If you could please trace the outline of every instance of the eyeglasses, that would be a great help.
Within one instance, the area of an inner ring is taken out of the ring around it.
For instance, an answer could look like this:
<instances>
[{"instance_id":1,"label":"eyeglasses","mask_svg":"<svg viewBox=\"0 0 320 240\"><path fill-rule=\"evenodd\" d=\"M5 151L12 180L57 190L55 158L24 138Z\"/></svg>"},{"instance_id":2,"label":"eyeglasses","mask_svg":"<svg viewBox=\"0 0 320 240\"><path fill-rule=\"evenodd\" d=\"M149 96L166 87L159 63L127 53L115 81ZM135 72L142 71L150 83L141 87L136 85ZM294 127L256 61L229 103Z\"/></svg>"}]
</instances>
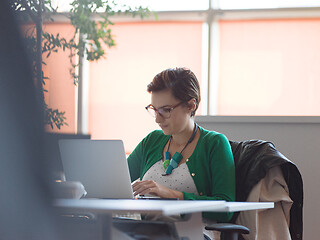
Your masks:
<instances>
[{"instance_id":1,"label":"eyeglasses","mask_svg":"<svg viewBox=\"0 0 320 240\"><path fill-rule=\"evenodd\" d=\"M158 113L161 117L166 118L166 119L171 117L171 114L172 110L173 110L185 102L181 102L173 106L166 106L158 108L158 109L153 106L154 105L149 104L149 105L145 107L148 112L149 112L151 116L156 117L156 113Z\"/></svg>"}]
</instances>

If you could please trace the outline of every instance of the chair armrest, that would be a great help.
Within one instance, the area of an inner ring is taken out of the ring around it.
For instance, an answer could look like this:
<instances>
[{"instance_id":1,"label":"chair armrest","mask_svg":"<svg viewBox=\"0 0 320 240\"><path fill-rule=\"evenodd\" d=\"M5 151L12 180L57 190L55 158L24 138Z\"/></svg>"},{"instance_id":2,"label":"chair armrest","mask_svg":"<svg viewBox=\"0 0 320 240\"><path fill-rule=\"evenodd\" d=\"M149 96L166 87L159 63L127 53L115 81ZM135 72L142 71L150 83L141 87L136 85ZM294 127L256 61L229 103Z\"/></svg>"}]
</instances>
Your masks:
<instances>
[{"instance_id":1,"label":"chair armrest","mask_svg":"<svg viewBox=\"0 0 320 240\"><path fill-rule=\"evenodd\" d=\"M214 223L216 224L212 224L205 227L206 230L213 230L227 233L234 232L242 234L248 234L250 231L247 227L240 225L228 223Z\"/></svg>"}]
</instances>

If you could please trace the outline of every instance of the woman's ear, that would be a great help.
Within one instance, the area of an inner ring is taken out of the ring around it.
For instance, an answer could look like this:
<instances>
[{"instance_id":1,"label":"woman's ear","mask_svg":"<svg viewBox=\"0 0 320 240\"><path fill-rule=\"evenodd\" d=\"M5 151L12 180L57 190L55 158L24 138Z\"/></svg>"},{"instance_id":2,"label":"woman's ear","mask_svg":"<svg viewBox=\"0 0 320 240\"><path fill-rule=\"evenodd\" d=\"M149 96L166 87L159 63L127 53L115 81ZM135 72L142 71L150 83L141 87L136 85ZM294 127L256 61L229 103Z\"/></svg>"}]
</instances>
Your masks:
<instances>
[{"instance_id":1,"label":"woman's ear","mask_svg":"<svg viewBox=\"0 0 320 240\"><path fill-rule=\"evenodd\" d=\"M192 99L188 101L187 106L188 104L188 109L191 113L192 112L196 110L196 102L195 98L192 98Z\"/></svg>"}]
</instances>

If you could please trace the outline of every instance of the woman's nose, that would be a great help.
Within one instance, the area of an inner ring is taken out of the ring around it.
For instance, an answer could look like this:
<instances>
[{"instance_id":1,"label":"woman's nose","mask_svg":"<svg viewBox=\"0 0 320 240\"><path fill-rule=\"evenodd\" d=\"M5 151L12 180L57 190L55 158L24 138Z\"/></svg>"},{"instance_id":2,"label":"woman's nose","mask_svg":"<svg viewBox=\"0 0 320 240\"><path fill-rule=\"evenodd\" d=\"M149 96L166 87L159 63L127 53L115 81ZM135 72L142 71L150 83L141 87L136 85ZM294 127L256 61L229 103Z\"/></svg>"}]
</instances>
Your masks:
<instances>
[{"instance_id":1,"label":"woman's nose","mask_svg":"<svg viewBox=\"0 0 320 240\"><path fill-rule=\"evenodd\" d=\"M161 123L162 122L164 118L157 112L155 112L155 122L157 123Z\"/></svg>"}]
</instances>

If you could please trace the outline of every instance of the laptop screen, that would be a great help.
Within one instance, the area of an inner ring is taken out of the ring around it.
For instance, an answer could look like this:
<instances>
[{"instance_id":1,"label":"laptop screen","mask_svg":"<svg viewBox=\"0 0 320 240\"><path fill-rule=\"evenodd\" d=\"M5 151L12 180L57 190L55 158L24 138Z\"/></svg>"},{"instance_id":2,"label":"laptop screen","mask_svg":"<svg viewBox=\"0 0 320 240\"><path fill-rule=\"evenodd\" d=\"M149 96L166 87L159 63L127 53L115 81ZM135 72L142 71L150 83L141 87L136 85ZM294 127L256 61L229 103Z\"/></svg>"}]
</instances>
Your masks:
<instances>
[{"instance_id":1,"label":"laptop screen","mask_svg":"<svg viewBox=\"0 0 320 240\"><path fill-rule=\"evenodd\" d=\"M80 181L84 186L87 193L86 198L110 198L115 199L119 198L126 199L131 199L133 196L130 178L123 142L120 140L100 140L78 139L64 139L59 141L59 145L62 163L66 178L67 181Z\"/></svg>"}]
</instances>

